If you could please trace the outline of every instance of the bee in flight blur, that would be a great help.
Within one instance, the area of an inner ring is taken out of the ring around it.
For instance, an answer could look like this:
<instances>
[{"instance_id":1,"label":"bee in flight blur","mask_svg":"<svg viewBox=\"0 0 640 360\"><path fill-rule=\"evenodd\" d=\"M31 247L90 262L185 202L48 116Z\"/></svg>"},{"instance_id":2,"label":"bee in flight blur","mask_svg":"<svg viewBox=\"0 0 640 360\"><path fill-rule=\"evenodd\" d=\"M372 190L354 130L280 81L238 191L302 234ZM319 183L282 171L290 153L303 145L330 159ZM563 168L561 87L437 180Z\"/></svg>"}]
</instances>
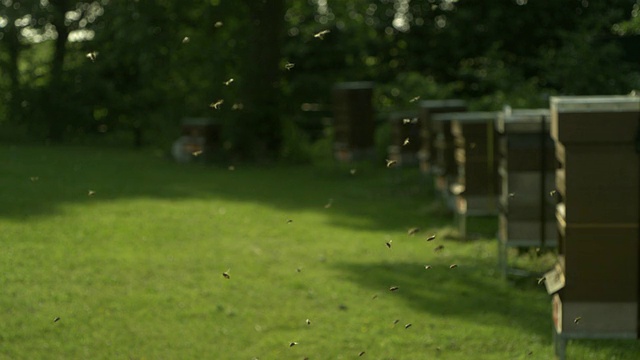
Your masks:
<instances>
[{"instance_id":1,"label":"bee in flight blur","mask_svg":"<svg viewBox=\"0 0 640 360\"><path fill-rule=\"evenodd\" d=\"M217 110L221 108L220 107L224 102L224 100L220 99L215 102L210 104L209 106L212 108Z\"/></svg>"},{"instance_id":2,"label":"bee in flight blur","mask_svg":"<svg viewBox=\"0 0 640 360\"><path fill-rule=\"evenodd\" d=\"M328 34L331 31L329 30L323 30L319 32L315 34L314 33L314 37L319 39L322 40L324 39L324 35Z\"/></svg>"}]
</instances>

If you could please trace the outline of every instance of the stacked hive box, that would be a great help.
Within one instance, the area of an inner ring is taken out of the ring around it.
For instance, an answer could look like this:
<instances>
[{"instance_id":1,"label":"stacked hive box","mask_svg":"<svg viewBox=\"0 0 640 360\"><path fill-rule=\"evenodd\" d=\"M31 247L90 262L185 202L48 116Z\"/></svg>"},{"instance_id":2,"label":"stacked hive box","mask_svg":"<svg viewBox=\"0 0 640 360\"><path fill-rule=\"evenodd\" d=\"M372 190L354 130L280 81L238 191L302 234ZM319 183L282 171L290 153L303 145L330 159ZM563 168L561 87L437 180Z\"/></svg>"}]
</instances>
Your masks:
<instances>
[{"instance_id":1,"label":"stacked hive box","mask_svg":"<svg viewBox=\"0 0 640 360\"><path fill-rule=\"evenodd\" d=\"M347 161L363 159L372 157L374 153L374 114L372 104L373 83L369 82L349 82L336 84L333 89L334 135L334 154L337 160L342 161Z\"/></svg>"},{"instance_id":2,"label":"stacked hive box","mask_svg":"<svg viewBox=\"0 0 640 360\"><path fill-rule=\"evenodd\" d=\"M436 138L440 132L443 139L441 144L446 151L451 151L451 159L453 159L452 150L452 146L448 147L446 145L447 140L452 144L449 122L439 122L436 124L432 121L432 117L436 114L455 112L463 112L467 110L465 101L457 99L448 99L444 100L427 100L419 102L420 110L419 118L420 124L420 136L421 140L418 155L420 168L423 173L432 172L433 174L444 173L443 169L437 166L436 143Z\"/></svg>"},{"instance_id":3,"label":"stacked hive box","mask_svg":"<svg viewBox=\"0 0 640 360\"><path fill-rule=\"evenodd\" d=\"M431 116L431 127L435 136L433 143L435 150L435 158L432 162L433 167L432 172L435 179L435 188L443 197L452 211L455 207L455 199L451 196L450 187L456 182L458 174L458 168L455 161L454 152L454 140L451 131L451 125L452 121L459 112L451 113L438 113Z\"/></svg>"},{"instance_id":4,"label":"stacked hive box","mask_svg":"<svg viewBox=\"0 0 640 360\"><path fill-rule=\"evenodd\" d=\"M407 164L415 164L417 161L417 154L420 147L420 129L416 111L405 111L403 112L394 112L390 114L389 119L391 130L391 144L388 149L388 159L396 161L398 165Z\"/></svg>"},{"instance_id":5,"label":"stacked hive box","mask_svg":"<svg viewBox=\"0 0 640 360\"><path fill-rule=\"evenodd\" d=\"M638 337L639 251L639 216L640 128L640 98L629 96L610 96L606 97L551 97L551 134L556 143L556 154L559 165L556 175L556 188L563 201L558 204L556 214L559 233L559 261L555 269L545 275L547 290L553 294L553 312L556 331L556 352L563 358L566 338L601 337Z\"/></svg>"},{"instance_id":6,"label":"stacked hive box","mask_svg":"<svg viewBox=\"0 0 640 360\"><path fill-rule=\"evenodd\" d=\"M518 110L507 110L499 114L495 124L498 135L500 188L499 203L500 212L499 223L499 262L502 270L506 273L508 269L507 248L512 247L557 247L557 233L555 219L555 202L549 194L555 187L555 156L553 142L549 133L550 114L548 109Z\"/></svg>"},{"instance_id":7,"label":"stacked hive box","mask_svg":"<svg viewBox=\"0 0 640 360\"><path fill-rule=\"evenodd\" d=\"M468 112L464 113L449 113L452 118L451 131L454 138L455 148L454 158L458 168L457 182L452 186L452 192L458 195L456 202L456 212L461 215L489 215L497 213L498 180L497 175L497 137L495 133L494 124L497 114L493 112Z\"/></svg>"}]
</instances>

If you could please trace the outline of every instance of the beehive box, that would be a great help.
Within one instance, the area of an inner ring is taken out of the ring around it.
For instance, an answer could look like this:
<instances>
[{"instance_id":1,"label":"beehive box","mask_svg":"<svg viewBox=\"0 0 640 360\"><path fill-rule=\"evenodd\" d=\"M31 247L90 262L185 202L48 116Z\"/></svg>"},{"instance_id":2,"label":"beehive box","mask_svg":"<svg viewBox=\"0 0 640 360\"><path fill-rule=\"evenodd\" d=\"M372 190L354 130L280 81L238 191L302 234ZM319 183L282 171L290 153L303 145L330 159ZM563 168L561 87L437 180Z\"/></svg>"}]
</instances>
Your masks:
<instances>
[{"instance_id":1,"label":"beehive box","mask_svg":"<svg viewBox=\"0 0 640 360\"><path fill-rule=\"evenodd\" d=\"M484 212L488 214L497 212L497 198L499 186L497 170L498 166L498 159L497 138L494 128L494 122L498 113L492 112L468 112L452 114L453 119L451 125L451 130L456 148L454 156L458 166L458 176L457 181L463 188L462 196L466 199L466 208L467 212L479 213Z\"/></svg>"},{"instance_id":2,"label":"beehive box","mask_svg":"<svg viewBox=\"0 0 640 360\"><path fill-rule=\"evenodd\" d=\"M451 122L459 112L455 113L442 113L434 114L431 118L431 123L435 136L434 145L436 155L432 171L436 178L436 188L443 193L448 193L450 185L456 180L458 173L458 167L455 161L454 154L454 147L453 136L451 132Z\"/></svg>"},{"instance_id":3,"label":"beehive box","mask_svg":"<svg viewBox=\"0 0 640 360\"><path fill-rule=\"evenodd\" d=\"M347 82L336 84L332 90L334 121L333 120L334 134L334 154L338 160L345 161L371 157L374 153L374 133L375 127L373 105L372 106L373 82Z\"/></svg>"},{"instance_id":4,"label":"beehive box","mask_svg":"<svg viewBox=\"0 0 640 360\"><path fill-rule=\"evenodd\" d=\"M423 172L431 171L436 162L436 138L438 130L433 126L432 117L436 114L455 112L463 112L467 110L467 106L465 100L455 99L446 99L444 100L424 100L419 103L419 114L420 128L421 146L418 155L419 156L420 168Z\"/></svg>"}]
</instances>

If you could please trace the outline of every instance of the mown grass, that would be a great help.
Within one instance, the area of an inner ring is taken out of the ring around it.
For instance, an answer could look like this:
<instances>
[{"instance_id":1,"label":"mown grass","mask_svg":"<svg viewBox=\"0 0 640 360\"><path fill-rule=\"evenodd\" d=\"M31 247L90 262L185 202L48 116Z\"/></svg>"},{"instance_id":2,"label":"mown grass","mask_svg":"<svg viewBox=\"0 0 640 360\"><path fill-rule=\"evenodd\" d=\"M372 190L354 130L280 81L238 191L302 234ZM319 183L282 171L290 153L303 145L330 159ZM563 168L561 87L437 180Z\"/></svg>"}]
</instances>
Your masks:
<instances>
[{"instance_id":1,"label":"mown grass","mask_svg":"<svg viewBox=\"0 0 640 360\"><path fill-rule=\"evenodd\" d=\"M451 217L438 209L424 180L415 172L359 165L354 175L345 167L235 166L235 170L205 165L180 165L149 153L109 149L0 146L0 359L323 359L352 359L359 358L382 359L552 359L550 298L532 277L512 283L502 280L496 268L496 242L491 233L471 242L457 241L445 235L454 233ZM578 341L570 343L568 353L571 359L636 359L640 346L635 341ZM417 226L423 231L408 237L407 229ZM424 240L432 232L439 235L432 243ZM444 251L433 252L437 245L444 245Z\"/></svg>"}]
</instances>

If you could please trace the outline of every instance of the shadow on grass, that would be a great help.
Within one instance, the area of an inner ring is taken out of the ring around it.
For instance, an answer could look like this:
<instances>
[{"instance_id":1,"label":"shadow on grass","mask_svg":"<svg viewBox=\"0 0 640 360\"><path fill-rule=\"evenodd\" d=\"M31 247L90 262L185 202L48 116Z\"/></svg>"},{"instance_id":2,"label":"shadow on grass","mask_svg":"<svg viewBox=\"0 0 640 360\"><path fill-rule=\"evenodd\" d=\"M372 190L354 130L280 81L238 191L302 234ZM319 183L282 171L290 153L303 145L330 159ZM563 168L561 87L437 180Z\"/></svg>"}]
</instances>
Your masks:
<instances>
[{"instance_id":1,"label":"shadow on grass","mask_svg":"<svg viewBox=\"0 0 640 360\"><path fill-rule=\"evenodd\" d=\"M431 211L429 205L433 199L431 190L417 169L389 169L371 164L347 166L314 167L262 166L235 164L233 171L226 167L200 164L178 164L169 159L146 152L137 152L126 150L91 148L0 145L0 160L3 175L0 179L0 216L22 220L56 214L64 204L109 201L132 198L224 200L263 204L292 213L309 210L324 211L330 223L337 226L404 231L411 226L440 226L452 218L447 214ZM332 203L330 210L324 208L328 202Z\"/></svg>"},{"instance_id":2,"label":"shadow on grass","mask_svg":"<svg viewBox=\"0 0 640 360\"><path fill-rule=\"evenodd\" d=\"M458 267L451 269L450 264L439 260L430 262L431 269L425 270L425 264L415 263L374 263L370 264L352 263L344 263L337 266L345 272L346 278L362 286L378 291L383 291L391 286L398 286L399 290L393 295L399 297L410 307L420 311L431 313L435 316L458 317L470 321L482 323L492 323L496 326L515 327L541 336L551 341L551 321L550 306L545 306L544 298L547 296L543 289L530 285L522 284L516 288L511 287L493 273L494 263L470 258L456 258Z\"/></svg>"}]
</instances>

